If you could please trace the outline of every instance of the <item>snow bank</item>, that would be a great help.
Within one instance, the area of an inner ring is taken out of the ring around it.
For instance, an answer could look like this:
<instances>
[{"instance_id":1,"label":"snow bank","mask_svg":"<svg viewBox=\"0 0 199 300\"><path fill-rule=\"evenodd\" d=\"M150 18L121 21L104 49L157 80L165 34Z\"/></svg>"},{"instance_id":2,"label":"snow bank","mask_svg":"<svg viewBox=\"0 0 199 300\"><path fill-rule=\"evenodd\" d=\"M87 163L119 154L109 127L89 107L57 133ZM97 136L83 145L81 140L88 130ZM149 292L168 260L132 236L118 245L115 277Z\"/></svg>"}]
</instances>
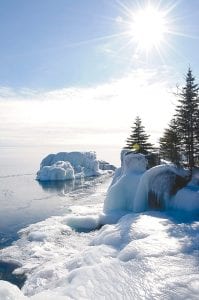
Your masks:
<instances>
[{"instance_id":1,"label":"snow bank","mask_svg":"<svg viewBox=\"0 0 199 300\"><path fill-rule=\"evenodd\" d=\"M40 169L37 174L37 180L43 181L56 180L69 180L77 178L89 177L94 176L98 176L114 170L114 166L106 162L97 160L95 152L61 152L56 154L50 154L43 159L40 165Z\"/></svg>"},{"instance_id":2,"label":"snow bank","mask_svg":"<svg viewBox=\"0 0 199 300\"><path fill-rule=\"evenodd\" d=\"M14 285L6 281L4 281L0 280L0 299L3 300L27 300L28 298L24 296L21 292L19 288L18 288Z\"/></svg>"},{"instance_id":3,"label":"snow bank","mask_svg":"<svg viewBox=\"0 0 199 300\"><path fill-rule=\"evenodd\" d=\"M199 186L188 186L184 188L179 190L177 194L171 199L169 208L174 210L175 211L181 211L190 213L195 215L199 215Z\"/></svg>"},{"instance_id":4,"label":"snow bank","mask_svg":"<svg viewBox=\"0 0 199 300\"><path fill-rule=\"evenodd\" d=\"M21 291L10 284L0 281L0 299L7 300L45 300L88 299L169 299L190 299L194 300L198 299L199 274L198 254L199 256L198 241L199 222L178 222L163 213L151 213L145 214L129 214L121 218L117 224L103 226L99 232L77 233L66 226L64 217L52 218L40 223L32 225L21 233L21 239L12 246L3 251L8 260L19 260L22 266L16 271L27 273L27 280ZM45 231L46 236L42 241L37 239L30 241L29 236L34 232Z\"/></svg>"}]
</instances>

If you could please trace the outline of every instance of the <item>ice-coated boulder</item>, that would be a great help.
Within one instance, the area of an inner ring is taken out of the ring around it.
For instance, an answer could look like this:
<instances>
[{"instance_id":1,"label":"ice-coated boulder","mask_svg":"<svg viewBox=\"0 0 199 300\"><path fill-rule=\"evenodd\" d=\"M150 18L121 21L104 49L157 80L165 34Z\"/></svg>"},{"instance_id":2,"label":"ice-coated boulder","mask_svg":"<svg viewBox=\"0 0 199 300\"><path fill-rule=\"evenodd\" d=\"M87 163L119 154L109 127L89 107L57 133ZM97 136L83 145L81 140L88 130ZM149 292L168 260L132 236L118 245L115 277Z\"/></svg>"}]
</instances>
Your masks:
<instances>
[{"instance_id":1,"label":"ice-coated boulder","mask_svg":"<svg viewBox=\"0 0 199 300\"><path fill-rule=\"evenodd\" d=\"M113 171L113 166L105 162L99 162L96 157L96 153L91 151L92 152L60 152L56 154L50 154L43 159L40 165L40 169L37 174L37 180L45 181L68 180L85 177L98 176L105 173L109 171Z\"/></svg>"},{"instance_id":2,"label":"ice-coated boulder","mask_svg":"<svg viewBox=\"0 0 199 300\"><path fill-rule=\"evenodd\" d=\"M123 169L124 158L127 153L130 153L130 150L126 149L122 149L120 155L121 167L120 167L116 169L114 174L113 179L109 188L114 184L115 184L115 183L121 176Z\"/></svg>"},{"instance_id":3,"label":"ice-coated boulder","mask_svg":"<svg viewBox=\"0 0 199 300\"><path fill-rule=\"evenodd\" d=\"M83 168L86 170L94 171L92 172L95 173L99 171L99 164L96 158L96 153L91 151L92 152L60 152L56 154L50 154L42 160L41 165L41 167L47 166L51 166L52 165L58 161L65 161L70 162L70 163L73 167L76 173L77 172L81 172Z\"/></svg>"},{"instance_id":4,"label":"ice-coated boulder","mask_svg":"<svg viewBox=\"0 0 199 300\"><path fill-rule=\"evenodd\" d=\"M99 160L99 169L104 170L110 170L115 171L116 169L116 167L114 165L110 164L107 162L103 160Z\"/></svg>"},{"instance_id":5,"label":"ice-coated boulder","mask_svg":"<svg viewBox=\"0 0 199 300\"><path fill-rule=\"evenodd\" d=\"M176 203L175 196L179 190L186 186L190 179L190 172L187 170L176 166L172 164L159 165L147 170L147 161L144 155L140 154L136 154L127 150L123 150L121 153L121 167L116 170L111 184L108 190L104 205L104 213L109 214L118 211L126 211L141 212L150 209L169 209L177 205L182 208L186 205L179 205L179 199ZM194 196L199 198L198 195Z\"/></svg>"},{"instance_id":6,"label":"ice-coated boulder","mask_svg":"<svg viewBox=\"0 0 199 300\"><path fill-rule=\"evenodd\" d=\"M38 171L37 176L37 180L46 181L51 180L49 181L62 180L71 180L75 178L74 171L73 167L71 166L70 162L60 161L58 161L56 162L50 166L44 166Z\"/></svg>"},{"instance_id":7,"label":"ice-coated boulder","mask_svg":"<svg viewBox=\"0 0 199 300\"><path fill-rule=\"evenodd\" d=\"M122 166L116 174L110 187L108 191L107 196L104 203L104 212L107 213L120 210L127 211L131 211L133 207L133 204L138 185L141 177L146 170L147 162L144 155L140 154L136 154L132 152L128 152L121 156Z\"/></svg>"},{"instance_id":8,"label":"ice-coated boulder","mask_svg":"<svg viewBox=\"0 0 199 300\"><path fill-rule=\"evenodd\" d=\"M163 165L159 165L148 170L143 175L140 180L137 190L135 198L132 209L135 212L140 212L144 211L148 209L166 209L172 206L172 203L170 203L171 197L176 194L178 190L182 189L188 182L190 179L190 173L189 171L171 164L167 164Z\"/></svg>"}]
</instances>

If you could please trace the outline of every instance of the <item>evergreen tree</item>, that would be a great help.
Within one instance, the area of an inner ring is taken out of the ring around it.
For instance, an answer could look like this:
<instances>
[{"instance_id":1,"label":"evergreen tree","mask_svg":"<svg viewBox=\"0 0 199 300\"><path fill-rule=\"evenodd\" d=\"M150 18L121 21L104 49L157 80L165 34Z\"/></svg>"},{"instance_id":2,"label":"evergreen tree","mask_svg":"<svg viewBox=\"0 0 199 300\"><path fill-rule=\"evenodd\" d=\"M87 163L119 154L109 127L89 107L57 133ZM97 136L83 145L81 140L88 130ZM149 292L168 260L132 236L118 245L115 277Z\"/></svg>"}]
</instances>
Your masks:
<instances>
[{"instance_id":1,"label":"evergreen tree","mask_svg":"<svg viewBox=\"0 0 199 300\"><path fill-rule=\"evenodd\" d=\"M189 67L186 77L186 84L181 90L179 94L180 98L179 99L179 104L177 105L176 112L177 121L178 129L180 135L182 147L186 156L189 167L192 169L195 164L196 157L198 154L199 149L198 148L198 142L199 144L197 131L198 123L198 111L199 107L198 106L199 102L198 97L199 86L195 83L195 79L192 74L192 71Z\"/></svg>"},{"instance_id":2,"label":"evergreen tree","mask_svg":"<svg viewBox=\"0 0 199 300\"><path fill-rule=\"evenodd\" d=\"M160 138L160 156L164 159L168 160L176 164L179 164L180 158L181 147L180 142L180 135L179 135L177 123L175 119L172 119L170 123L168 128L165 130L162 138Z\"/></svg>"},{"instance_id":3,"label":"evergreen tree","mask_svg":"<svg viewBox=\"0 0 199 300\"><path fill-rule=\"evenodd\" d=\"M199 108L197 114L197 119L198 121L196 125L196 131L195 129L196 133L196 148L195 161L197 166L199 166Z\"/></svg>"},{"instance_id":4,"label":"evergreen tree","mask_svg":"<svg viewBox=\"0 0 199 300\"><path fill-rule=\"evenodd\" d=\"M143 127L141 119L139 116L137 116L134 123L134 126L130 127L132 128L132 133L131 133L129 138L127 138L126 145L125 149L130 149L134 150L139 153L147 154L153 147L151 143L148 142L149 137L150 136L145 133L144 125Z\"/></svg>"}]
</instances>

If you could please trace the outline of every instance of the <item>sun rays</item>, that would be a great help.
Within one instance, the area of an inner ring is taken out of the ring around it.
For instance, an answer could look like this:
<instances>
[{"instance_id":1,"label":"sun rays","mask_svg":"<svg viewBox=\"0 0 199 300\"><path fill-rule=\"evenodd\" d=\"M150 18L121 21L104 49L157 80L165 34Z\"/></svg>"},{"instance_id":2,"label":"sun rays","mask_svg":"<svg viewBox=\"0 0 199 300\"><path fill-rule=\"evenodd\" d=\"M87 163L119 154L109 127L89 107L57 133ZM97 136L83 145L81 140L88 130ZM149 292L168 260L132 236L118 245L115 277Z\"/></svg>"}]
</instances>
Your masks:
<instances>
[{"instance_id":1,"label":"sun rays","mask_svg":"<svg viewBox=\"0 0 199 300\"><path fill-rule=\"evenodd\" d=\"M167 57L169 52L177 53L178 52L174 45L175 43L174 39L179 38L188 38L192 39L196 37L185 32L182 27L180 31L178 21L182 22L183 16L176 16L176 9L179 4L179 0L174 3L168 2L167 3L160 0L154 1L146 0L148 1L140 1L136 0L125 5L123 1L116 0L115 4L120 12L120 15L114 19L106 20L111 27L115 28L113 35L106 35L87 41L83 41L83 43L93 43L102 42L108 43L111 48L112 45L113 51L105 51L107 52L119 59L124 59L125 54L126 52L126 58L130 61L141 59L147 61L150 57L154 57L164 63L166 63Z\"/></svg>"},{"instance_id":2,"label":"sun rays","mask_svg":"<svg viewBox=\"0 0 199 300\"><path fill-rule=\"evenodd\" d=\"M165 13L152 6L148 5L148 6L132 14L132 19L129 23L130 31L129 29L129 34L132 39L135 43L139 49L147 51L160 47L162 42L164 41L165 35L169 31L168 25L168 21Z\"/></svg>"}]
</instances>

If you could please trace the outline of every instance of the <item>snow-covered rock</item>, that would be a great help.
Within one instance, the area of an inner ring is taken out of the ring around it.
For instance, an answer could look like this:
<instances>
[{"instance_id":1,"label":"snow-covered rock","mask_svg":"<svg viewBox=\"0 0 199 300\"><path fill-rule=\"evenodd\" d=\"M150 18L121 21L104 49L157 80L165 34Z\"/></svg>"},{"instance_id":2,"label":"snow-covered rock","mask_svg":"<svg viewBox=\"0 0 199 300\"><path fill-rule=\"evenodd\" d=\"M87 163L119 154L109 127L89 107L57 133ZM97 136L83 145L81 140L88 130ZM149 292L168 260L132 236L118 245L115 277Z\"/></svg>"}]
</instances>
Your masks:
<instances>
[{"instance_id":1,"label":"snow-covered rock","mask_svg":"<svg viewBox=\"0 0 199 300\"><path fill-rule=\"evenodd\" d=\"M124 163L124 158L127 153L129 153L127 154L133 153L133 152L127 149L122 149L120 155L121 167L120 167L116 169L114 174L113 179L109 188L121 177L123 171Z\"/></svg>"},{"instance_id":2,"label":"snow-covered rock","mask_svg":"<svg viewBox=\"0 0 199 300\"><path fill-rule=\"evenodd\" d=\"M46 181L51 180L49 181L60 180L71 180L75 178L74 171L73 167L71 166L70 162L66 161L58 161L49 166L44 166L38 171L37 175L37 179L41 181Z\"/></svg>"},{"instance_id":3,"label":"snow-covered rock","mask_svg":"<svg viewBox=\"0 0 199 300\"><path fill-rule=\"evenodd\" d=\"M141 177L146 170L147 162L144 155L140 154L135 154L131 152L126 152L124 156L122 152L122 166L119 170L115 175L112 183L108 191L107 196L104 203L104 212L109 213L116 210L131 211L133 207L134 200L139 182Z\"/></svg>"},{"instance_id":4,"label":"snow-covered rock","mask_svg":"<svg viewBox=\"0 0 199 300\"><path fill-rule=\"evenodd\" d=\"M179 194L177 197L177 192L180 192L183 187L185 187L190 179L190 173L189 171L171 164L167 164L156 166L147 170L147 162L144 155L140 154L137 154L123 150L121 154L121 168L117 169L109 189L104 204L104 213L109 214L119 210L124 211L142 212L151 209L169 209L174 207L188 210L186 201L181 201L180 203ZM189 194L193 200L192 211L197 207L199 207L199 196L196 192L194 194L193 189ZM196 174L191 183L195 183L197 175ZM184 189L184 194L187 200L187 193ZM174 194L177 198L174 201ZM198 201L195 201L197 197Z\"/></svg>"},{"instance_id":5,"label":"snow-covered rock","mask_svg":"<svg viewBox=\"0 0 199 300\"><path fill-rule=\"evenodd\" d=\"M97 160L95 152L60 152L56 154L50 154L42 160L40 165L40 169L37 174L37 180L43 181L56 180L69 180L77 178L89 177L94 176L98 176L114 170L113 166L105 162L101 162Z\"/></svg>"},{"instance_id":6,"label":"snow-covered rock","mask_svg":"<svg viewBox=\"0 0 199 300\"><path fill-rule=\"evenodd\" d=\"M190 179L190 174L189 170L182 169L172 164L166 164L164 165L160 165L152 168L146 171L141 178L138 186L135 198L132 209L134 212L138 212L145 211L149 209L169 209L172 205L171 201L171 197L177 193L177 191L184 187Z\"/></svg>"},{"instance_id":7,"label":"snow-covered rock","mask_svg":"<svg viewBox=\"0 0 199 300\"><path fill-rule=\"evenodd\" d=\"M99 169L102 170L110 170L115 171L116 169L116 167L114 165L110 164L107 162L103 160L99 160Z\"/></svg>"}]
</instances>

